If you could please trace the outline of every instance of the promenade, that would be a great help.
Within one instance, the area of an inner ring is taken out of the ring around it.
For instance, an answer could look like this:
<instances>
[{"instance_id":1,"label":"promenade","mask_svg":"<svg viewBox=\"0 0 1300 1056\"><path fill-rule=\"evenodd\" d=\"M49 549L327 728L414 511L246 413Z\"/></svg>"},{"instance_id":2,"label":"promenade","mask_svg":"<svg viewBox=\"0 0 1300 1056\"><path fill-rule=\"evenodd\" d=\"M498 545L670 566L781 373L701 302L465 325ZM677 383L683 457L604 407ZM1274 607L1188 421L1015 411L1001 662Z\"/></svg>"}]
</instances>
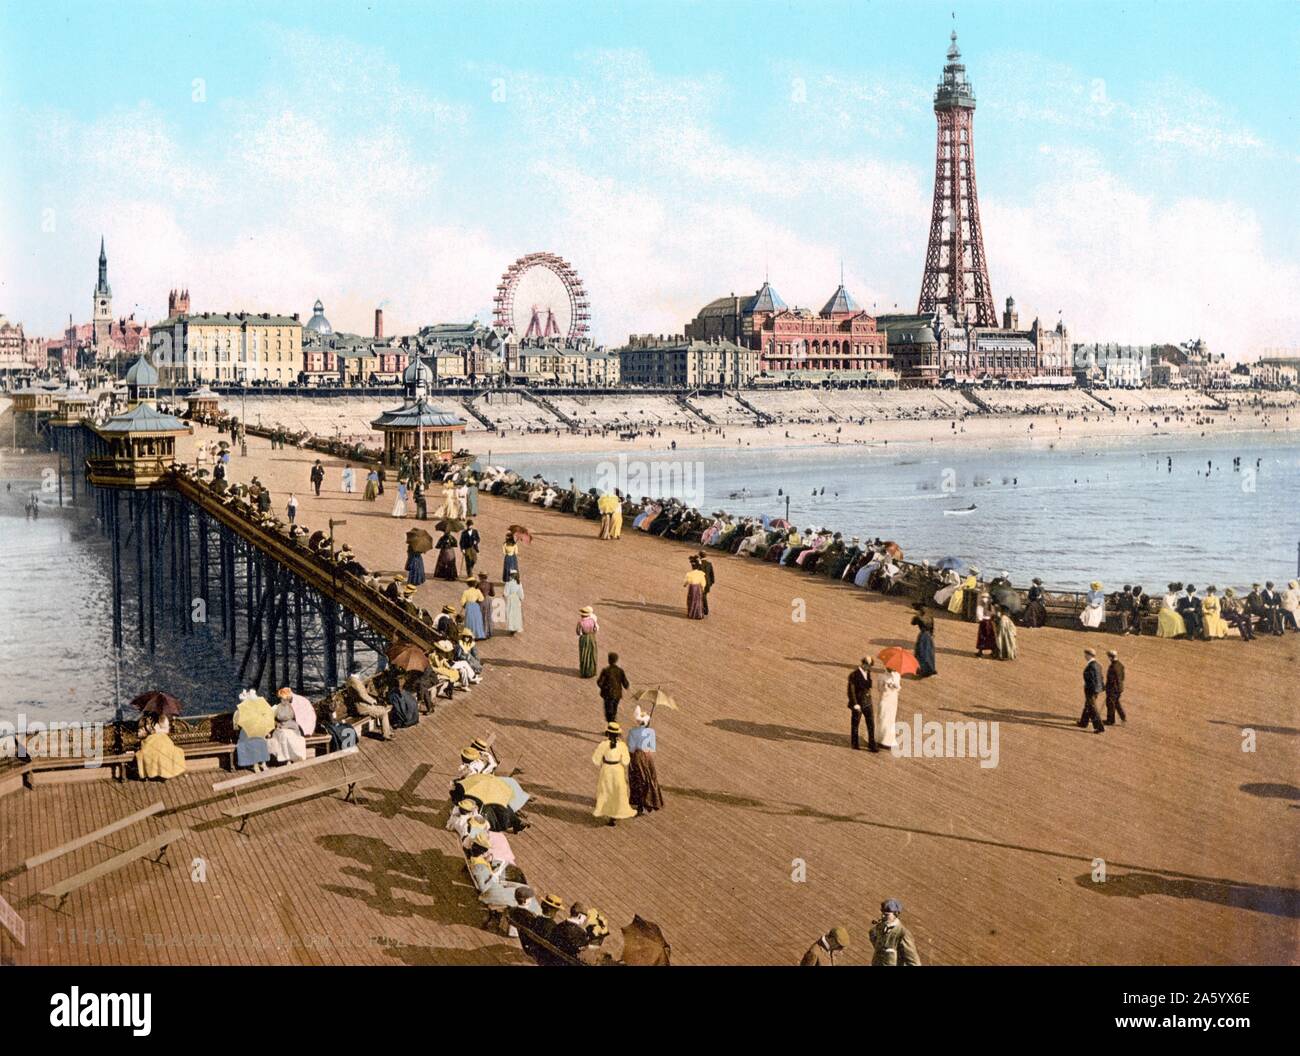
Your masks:
<instances>
[{"instance_id":1,"label":"promenade","mask_svg":"<svg viewBox=\"0 0 1300 1056\"><path fill-rule=\"evenodd\" d=\"M854 937L845 964L868 963L867 928L883 898L898 897L925 963L1292 963L1300 959L1300 847L1295 838L1300 700L1295 688L1300 636L1208 643L1138 639L1050 628L1019 631L1020 659L1007 664L973 657L975 626L943 618L936 629L939 678L903 684L898 719L1000 722L998 767L985 770L976 759L898 758L848 750L845 680L857 658L912 639L907 605L817 577L711 551L718 579L707 621L686 620L682 580L693 548L626 529L620 542L599 542L593 522L485 495L476 521L485 543L480 566L498 583L505 526L523 522L535 536L520 552L526 630L480 643L486 679L392 742L362 741L368 778L353 805L329 796L258 817L239 835L209 787L221 774L196 773L165 784L95 782L37 788L0 798L0 891L28 921L26 949L0 932L0 961L20 963L523 963L515 942L485 932L453 835L444 830L447 783L462 744L494 731L504 773L518 767L535 825L510 843L534 887L600 907L617 930L636 913L663 926L677 963L791 964L830 925L845 923ZM600 621L599 657L615 649L635 689L663 685L681 707L655 716L666 811L609 828L590 817L596 774L589 757L604 724L595 681L578 679L574 626L580 606L594 605ZM336 534L369 570L400 570L407 522L391 518L392 491L373 504L340 493L338 462L328 459L325 494L312 496L307 472L316 455L249 438L249 456L232 458L230 479L269 485L279 517L292 489L308 528L345 518ZM141 861L72 895L58 913L33 897L43 886L131 845L125 834L24 875L15 863L161 798L169 809L156 827L190 827L163 867ZM1127 724L1098 736L1078 729L1083 646L1119 649L1128 669ZM429 580L415 600L432 611L458 599L463 585ZM205 881L192 881L190 861L205 860ZM1255 730L1255 752L1242 751L1244 727ZM1094 883L1095 859L1104 860L1106 883Z\"/></svg>"}]
</instances>

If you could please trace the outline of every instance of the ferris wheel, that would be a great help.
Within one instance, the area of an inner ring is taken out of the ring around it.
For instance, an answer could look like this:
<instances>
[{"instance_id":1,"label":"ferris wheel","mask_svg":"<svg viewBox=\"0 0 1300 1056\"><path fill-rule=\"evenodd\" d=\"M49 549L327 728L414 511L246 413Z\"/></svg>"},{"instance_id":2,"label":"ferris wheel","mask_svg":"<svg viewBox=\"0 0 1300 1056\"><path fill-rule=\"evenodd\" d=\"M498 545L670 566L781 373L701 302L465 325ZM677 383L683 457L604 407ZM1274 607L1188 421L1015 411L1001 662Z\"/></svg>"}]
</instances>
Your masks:
<instances>
[{"instance_id":1,"label":"ferris wheel","mask_svg":"<svg viewBox=\"0 0 1300 1056\"><path fill-rule=\"evenodd\" d=\"M554 253L538 252L525 255L510 265L499 282L495 298L494 325L510 329L524 339L555 339L576 340L585 336L589 329L590 313L588 296L580 276L566 260Z\"/></svg>"}]
</instances>

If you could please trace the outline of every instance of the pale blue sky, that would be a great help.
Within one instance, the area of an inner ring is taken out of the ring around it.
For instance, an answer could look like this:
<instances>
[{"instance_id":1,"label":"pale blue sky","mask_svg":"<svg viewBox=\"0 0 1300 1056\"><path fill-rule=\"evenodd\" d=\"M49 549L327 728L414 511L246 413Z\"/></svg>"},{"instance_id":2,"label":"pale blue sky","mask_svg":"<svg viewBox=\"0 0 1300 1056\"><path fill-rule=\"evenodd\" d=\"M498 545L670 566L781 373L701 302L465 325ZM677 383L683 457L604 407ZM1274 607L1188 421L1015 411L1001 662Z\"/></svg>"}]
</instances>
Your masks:
<instances>
[{"instance_id":1,"label":"pale blue sky","mask_svg":"<svg viewBox=\"0 0 1300 1056\"><path fill-rule=\"evenodd\" d=\"M707 299L758 285L766 268L788 302L819 306L837 282L841 256L850 287L867 306L914 308L928 221L934 127L930 104L955 10L961 45L978 98L975 146L993 293L1053 322L1059 309L1077 339L1178 340L1201 334L1233 355L1300 342L1300 212L1294 190L1300 171L1294 100L1300 21L1297 3L478 3L462 4L0 4L0 119L12 148L1 162L0 310L39 333L87 316L100 231L107 235L116 310L157 318L170 285L189 285L197 309L308 310L320 295L337 327L366 329L374 305L384 303L393 329L488 313L496 277L517 254L547 248L572 260L588 281L597 338L617 343L631 330L675 331Z\"/></svg>"}]
</instances>

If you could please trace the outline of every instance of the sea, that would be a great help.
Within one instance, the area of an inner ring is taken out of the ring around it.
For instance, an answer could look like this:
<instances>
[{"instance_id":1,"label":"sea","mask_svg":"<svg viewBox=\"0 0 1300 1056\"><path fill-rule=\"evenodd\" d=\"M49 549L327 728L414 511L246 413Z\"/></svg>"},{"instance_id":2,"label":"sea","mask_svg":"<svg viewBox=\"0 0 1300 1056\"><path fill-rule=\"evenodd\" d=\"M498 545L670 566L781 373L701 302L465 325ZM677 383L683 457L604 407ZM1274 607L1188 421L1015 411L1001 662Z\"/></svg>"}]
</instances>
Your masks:
<instances>
[{"instance_id":1,"label":"sea","mask_svg":"<svg viewBox=\"0 0 1300 1056\"><path fill-rule=\"evenodd\" d=\"M579 488L622 486L625 494L676 496L705 512L786 517L802 530L812 527L898 542L909 561L959 557L990 575L1006 571L1018 585L1038 576L1051 588L1082 589L1099 579L1107 591L1132 583L1159 594L1170 581L1241 588L1270 579L1282 583L1296 577L1300 555L1300 445L1293 435L1245 433L1198 437L1147 437L1085 442L1059 441L1032 446L890 445L686 450L651 453L613 450L597 454L515 455L495 459L526 476L537 474L566 486L571 476Z\"/></svg>"}]
</instances>

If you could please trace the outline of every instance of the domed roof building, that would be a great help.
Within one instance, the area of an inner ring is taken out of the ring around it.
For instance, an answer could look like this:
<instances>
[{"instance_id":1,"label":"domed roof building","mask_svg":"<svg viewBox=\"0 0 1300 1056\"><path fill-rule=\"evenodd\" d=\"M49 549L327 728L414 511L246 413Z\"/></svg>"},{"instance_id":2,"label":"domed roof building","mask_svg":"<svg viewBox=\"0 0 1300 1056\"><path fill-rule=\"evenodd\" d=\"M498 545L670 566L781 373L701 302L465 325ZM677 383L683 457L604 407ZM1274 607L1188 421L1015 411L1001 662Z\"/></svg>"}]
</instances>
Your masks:
<instances>
[{"instance_id":1,"label":"domed roof building","mask_svg":"<svg viewBox=\"0 0 1300 1056\"><path fill-rule=\"evenodd\" d=\"M435 382L435 372L423 358L417 354L403 372L402 379L403 386L410 395L416 395L419 388L427 389L432 388Z\"/></svg>"},{"instance_id":2,"label":"domed roof building","mask_svg":"<svg viewBox=\"0 0 1300 1056\"><path fill-rule=\"evenodd\" d=\"M331 324L324 314L322 301L317 299L313 308L313 314L304 326L304 330L323 336L328 336L334 333Z\"/></svg>"}]
</instances>

